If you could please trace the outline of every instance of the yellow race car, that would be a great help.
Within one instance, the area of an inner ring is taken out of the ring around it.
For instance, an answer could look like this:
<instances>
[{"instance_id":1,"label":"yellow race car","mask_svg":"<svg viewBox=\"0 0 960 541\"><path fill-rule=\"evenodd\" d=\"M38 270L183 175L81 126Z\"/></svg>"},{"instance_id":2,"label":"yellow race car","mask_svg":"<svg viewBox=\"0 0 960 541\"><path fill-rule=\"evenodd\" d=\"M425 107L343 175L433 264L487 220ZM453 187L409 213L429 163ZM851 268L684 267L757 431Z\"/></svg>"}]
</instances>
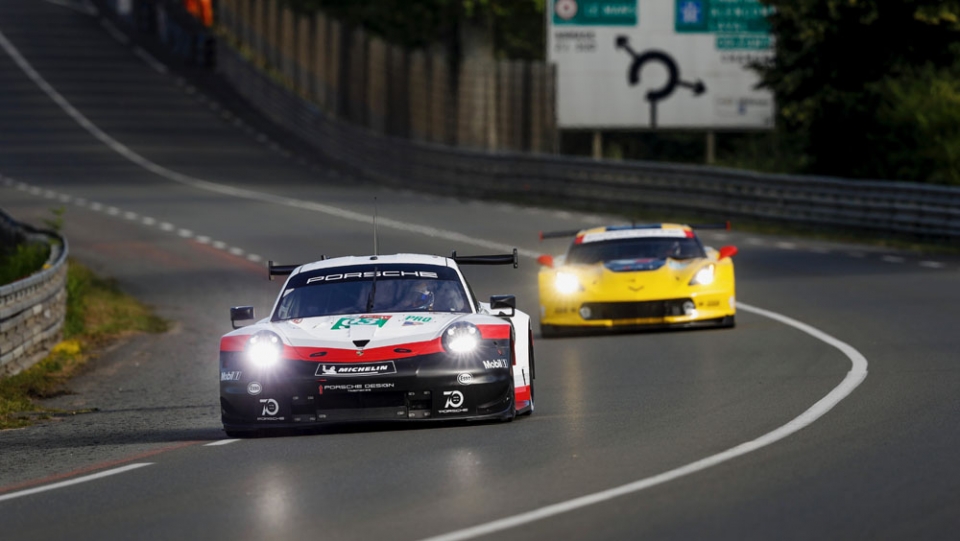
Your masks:
<instances>
[{"instance_id":1,"label":"yellow race car","mask_svg":"<svg viewBox=\"0 0 960 541\"><path fill-rule=\"evenodd\" d=\"M687 225L664 223L602 227L582 230L541 233L541 239L575 237L564 256L541 255L537 260L543 267L539 273L540 325L542 337L553 337L569 332L626 328L718 326L734 327L736 314L734 267L731 257L737 253L736 246L724 246L718 250L703 246L694 229L729 228L729 224Z\"/></svg>"}]
</instances>

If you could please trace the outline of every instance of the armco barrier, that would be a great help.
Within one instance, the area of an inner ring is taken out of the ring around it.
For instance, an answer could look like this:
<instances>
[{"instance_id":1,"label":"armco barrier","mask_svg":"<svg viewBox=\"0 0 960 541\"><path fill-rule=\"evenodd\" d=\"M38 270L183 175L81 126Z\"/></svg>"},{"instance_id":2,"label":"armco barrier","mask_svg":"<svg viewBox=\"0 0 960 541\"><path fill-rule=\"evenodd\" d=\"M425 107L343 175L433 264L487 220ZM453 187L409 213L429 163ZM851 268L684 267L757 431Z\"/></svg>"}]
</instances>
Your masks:
<instances>
[{"instance_id":1,"label":"armco barrier","mask_svg":"<svg viewBox=\"0 0 960 541\"><path fill-rule=\"evenodd\" d=\"M960 188L882 181L858 181L821 177L762 174L722 168L637 162L618 162L525 153L477 152L380 135L332 117L260 72L236 51L221 43L218 49L217 66L228 80L252 105L317 148L326 157L366 176L395 186L417 186L441 193L533 201L575 201L578 205L617 210L632 208L681 210L723 217L744 217L768 221L864 230L882 234L904 234L935 238L960 238Z\"/></svg>"},{"instance_id":2,"label":"armco barrier","mask_svg":"<svg viewBox=\"0 0 960 541\"><path fill-rule=\"evenodd\" d=\"M45 357L60 338L66 311L66 281L68 249L66 239L54 233L41 231L17 222L0 209L0 235L4 238L49 243L51 247L51 252L45 268L41 271L11 284L0 286L0 376L15 374L31 366Z\"/></svg>"}]
</instances>

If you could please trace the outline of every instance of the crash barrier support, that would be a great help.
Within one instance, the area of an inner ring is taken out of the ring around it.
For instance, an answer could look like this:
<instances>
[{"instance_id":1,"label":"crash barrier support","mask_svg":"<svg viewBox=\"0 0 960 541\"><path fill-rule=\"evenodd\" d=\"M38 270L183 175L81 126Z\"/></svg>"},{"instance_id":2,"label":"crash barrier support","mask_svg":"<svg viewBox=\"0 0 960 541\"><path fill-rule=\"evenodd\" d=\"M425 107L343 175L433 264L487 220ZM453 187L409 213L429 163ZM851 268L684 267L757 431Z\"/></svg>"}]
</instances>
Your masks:
<instances>
[{"instance_id":1,"label":"crash barrier support","mask_svg":"<svg viewBox=\"0 0 960 541\"><path fill-rule=\"evenodd\" d=\"M253 106L312 145L328 159L382 182L400 187L417 186L446 194L568 204L605 210L664 209L731 218L749 218L776 222L938 238L960 238L960 188L887 181L860 181L823 177L765 174L723 168L629 161L604 161L584 158L525 153L472 151L384 135L331 116L316 105L291 92L254 66L235 50L222 44L218 51L218 69Z\"/></svg>"},{"instance_id":2,"label":"crash barrier support","mask_svg":"<svg viewBox=\"0 0 960 541\"><path fill-rule=\"evenodd\" d=\"M43 231L18 222L0 209L0 242L5 245L39 242L50 244L50 255L42 270L18 281L0 286L0 376L13 375L32 366L45 357L60 339L65 318L67 293L66 284L68 247L66 239L61 235L48 231Z\"/></svg>"},{"instance_id":3,"label":"crash barrier support","mask_svg":"<svg viewBox=\"0 0 960 541\"><path fill-rule=\"evenodd\" d=\"M111 14L112 18L138 34L151 36L156 39L166 52L189 65L209 67L214 66L216 40L212 30L204 25L187 11L182 0L92 0L105 12Z\"/></svg>"}]
</instances>

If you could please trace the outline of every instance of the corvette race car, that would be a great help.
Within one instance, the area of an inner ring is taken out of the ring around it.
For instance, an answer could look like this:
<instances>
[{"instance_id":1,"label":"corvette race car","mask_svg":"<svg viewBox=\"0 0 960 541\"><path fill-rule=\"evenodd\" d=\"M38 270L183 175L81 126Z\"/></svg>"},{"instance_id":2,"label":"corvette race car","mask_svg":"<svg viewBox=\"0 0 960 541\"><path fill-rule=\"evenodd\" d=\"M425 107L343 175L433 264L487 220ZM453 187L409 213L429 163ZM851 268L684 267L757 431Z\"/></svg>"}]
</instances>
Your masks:
<instances>
[{"instance_id":1,"label":"corvette race car","mask_svg":"<svg viewBox=\"0 0 960 541\"><path fill-rule=\"evenodd\" d=\"M534 411L534 356L529 316L518 310L513 295L493 295L488 303L477 300L457 265L473 264L518 264L516 249L513 254L485 256L439 256L407 254L333 258L302 265L268 265L268 276L288 275L269 317L238 329L236 322L255 319L252 306L230 308L234 331L223 336L220 343L220 395L223 425L228 435L237 436L263 428L289 428L358 421L507 420Z\"/></svg>"},{"instance_id":2,"label":"corvette race car","mask_svg":"<svg viewBox=\"0 0 960 541\"><path fill-rule=\"evenodd\" d=\"M540 324L542 337L553 337L567 332L632 327L682 327L705 326L733 327L735 323L735 291L734 268L731 257L737 253L737 247L727 245L719 250L703 246L694 232L695 228L729 228L728 224L696 226L663 223L605 227L582 230L541 233L541 239L575 237L565 255L555 258L549 255L540 256L538 261L543 267L539 274Z\"/></svg>"}]
</instances>

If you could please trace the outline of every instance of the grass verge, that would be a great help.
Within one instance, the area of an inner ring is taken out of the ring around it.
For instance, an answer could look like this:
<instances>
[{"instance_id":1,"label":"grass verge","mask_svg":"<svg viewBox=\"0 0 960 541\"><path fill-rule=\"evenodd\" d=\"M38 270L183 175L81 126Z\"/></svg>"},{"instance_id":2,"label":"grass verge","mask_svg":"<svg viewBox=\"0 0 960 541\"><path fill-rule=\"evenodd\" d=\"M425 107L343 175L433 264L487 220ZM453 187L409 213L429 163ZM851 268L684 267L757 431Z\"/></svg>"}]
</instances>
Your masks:
<instances>
[{"instance_id":1,"label":"grass verge","mask_svg":"<svg viewBox=\"0 0 960 541\"><path fill-rule=\"evenodd\" d=\"M159 333L168 330L167 322L156 316L146 306L121 291L115 281L97 276L89 269L71 259L69 263L67 282L68 301L62 340L44 360L17 375L0 379L0 429L18 428L33 424L36 420L75 413L41 407L35 400L66 394L66 382L105 346L123 337L144 332Z\"/></svg>"}]
</instances>

